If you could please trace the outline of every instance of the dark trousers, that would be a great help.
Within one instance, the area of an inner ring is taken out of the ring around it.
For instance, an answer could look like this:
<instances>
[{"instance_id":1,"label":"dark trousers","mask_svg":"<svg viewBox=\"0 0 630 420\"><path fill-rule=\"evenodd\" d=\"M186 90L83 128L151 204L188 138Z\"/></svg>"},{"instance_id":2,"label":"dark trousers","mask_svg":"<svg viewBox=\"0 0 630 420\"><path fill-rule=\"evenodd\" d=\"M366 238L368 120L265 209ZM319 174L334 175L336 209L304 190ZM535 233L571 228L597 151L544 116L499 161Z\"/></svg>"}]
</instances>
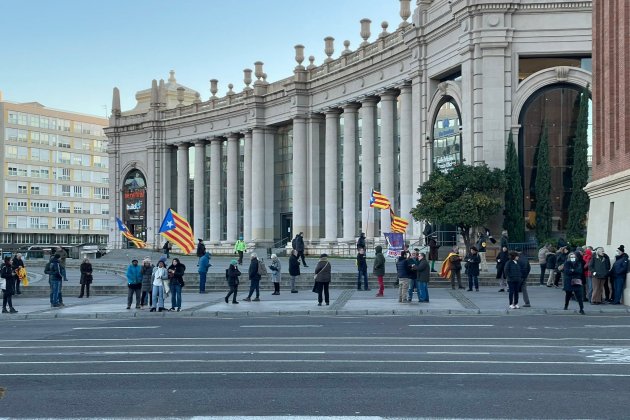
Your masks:
<instances>
[{"instance_id":1,"label":"dark trousers","mask_svg":"<svg viewBox=\"0 0 630 420\"><path fill-rule=\"evenodd\" d=\"M136 289L128 288L127 306L130 307L132 303L134 294L135 294L136 300L136 306L139 307L140 303L141 289L139 288Z\"/></svg>"},{"instance_id":2,"label":"dark trousers","mask_svg":"<svg viewBox=\"0 0 630 420\"><path fill-rule=\"evenodd\" d=\"M280 284L279 282L275 282L273 283L274 287L274 292L276 293L280 293Z\"/></svg>"},{"instance_id":3,"label":"dark trousers","mask_svg":"<svg viewBox=\"0 0 630 420\"><path fill-rule=\"evenodd\" d=\"M150 291L142 291L141 298L141 305L147 305L152 302L152 290L148 290Z\"/></svg>"},{"instance_id":4,"label":"dark trousers","mask_svg":"<svg viewBox=\"0 0 630 420\"><path fill-rule=\"evenodd\" d=\"M200 272L199 275L199 291L201 292L205 292L205 288L207 277L207 272Z\"/></svg>"},{"instance_id":5,"label":"dark trousers","mask_svg":"<svg viewBox=\"0 0 630 420\"><path fill-rule=\"evenodd\" d=\"M243 251L240 250L236 252L238 252L238 264L241 265L243 260Z\"/></svg>"},{"instance_id":6,"label":"dark trousers","mask_svg":"<svg viewBox=\"0 0 630 420\"><path fill-rule=\"evenodd\" d=\"M364 289L367 290L369 289L368 285L367 268L368 267L364 268L359 268L358 272L357 281L357 290L361 290L361 277L363 277L364 281Z\"/></svg>"},{"instance_id":7,"label":"dark trousers","mask_svg":"<svg viewBox=\"0 0 630 420\"><path fill-rule=\"evenodd\" d=\"M90 285L89 283L87 284L81 284L80 294L79 297L83 297L85 293L88 298L90 295L89 288L90 290Z\"/></svg>"},{"instance_id":8,"label":"dark trousers","mask_svg":"<svg viewBox=\"0 0 630 420\"><path fill-rule=\"evenodd\" d=\"M575 294L577 300L579 305L580 310L583 310L583 301L582 288L578 287L570 291L565 291L565 302L564 309L567 309L570 301L573 294Z\"/></svg>"},{"instance_id":9,"label":"dark trousers","mask_svg":"<svg viewBox=\"0 0 630 420\"><path fill-rule=\"evenodd\" d=\"M260 293L259 288L260 279L251 279L250 288L248 296L248 298L252 298L251 297L255 290L256 294L256 298L259 298Z\"/></svg>"},{"instance_id":10,"label":"dark trousers","mask_svg":"<svg viewBox=\"0 0 630 420\"><path fill-rule=\"evenodd\" d=\"M21 281L19 278L16 282L16 294L21 294L20 285Z\"/></svg>"},{"instance_id":11,"label":"dark trousers","mask_svg":"<svg viewBox=\"0 0 630 420\"><path fill-rule=\"evenodd\" d=\"M6 309L8 304L9 308L13 308L12 303L12 295L7 293L6 292L3 292L3 309L7 310Z\"/></svg>"},{"instance_id":12,"label":"dark trousers","mask_svg":"<svg viewBox=\"0 0 630 420\"><path fill-rule=\"evenodd\" d=\"M516 305L518 304L519 294L519 290L521 281L508 281L509 300L509 304L512 305Z\"/></svg>"},{"instance_id":13,"label":"dark trousers","mask_svg":"<svg viewBox=\"0 0 630 420\"><path fill-rule=\"evenodd\" d=\"M303 250L301 251L297 251L297 258L300 259L301 257L302 263L305 267L306 265L304 252Z\"/></svg>"},{"instance_id":14,"label":"dark trousers","mask_svg":"<svg viewBox=\"0 0 630 420\"><path fill-rule=\"evenodd\" d=\"M476 275L468 274L468 281L469 289L470 291L473 289L473 285L476 290L479 290L479 285L478 276Z\"/></svg>"},{"instance_id":15,"label":"dark trousers","mask_svg":"<svg viewBox=\"0 0 630 420\"><path fill-rule=\"evenodd\" d=\"M545 277L546 267L546 263L542 264L540 264L540 268L541 272L540 277L540 284L543 285L545 284Z\"/></svg>"},{"instance_id":16,"label":"dark trousers","mask_svg":"<svg viewBox=\"0 0 630 420\"><path fill-rule=\"evenodd\" d=\"M610 276L603 280L605 281L603 283L604 287L605 299L607 301L612 301L614 293L614 285L613 280Z\"/></svg>"},{"instance_id":17,"label":"dark trousers","mask_svg":"<svg viewBox=\"0 0 630 420\"><path fill-rule=\"evenodd\" d=\"M615 275L614 278L614 292L613 303L616 304L620 304L622 299L623 291L625 284L626 275L624 274L622 275Z\"/></svg>"},{"instance_id":18,"label":"dark trousers","mask_svg":"<svg viewBox=\"0 0 630 420\"><path fill-rule=\"evenodd\" d=\"M226 297L226 298L228 301L231 295L233 298L233 302L236 302L236 298L238 290L238 285L233 285L235 286L230 286L230 288L229 292Z\"/></svg>"},{"instance_id":19,"label":"dark trousers","mask_svg":"<svg viewBox=\"0 0 630 420\"><path fill-rule=\"evenodd\" d=\"M326 304L329 304L329 283L325 282L327 283L318 283L317 287L318 297L318 303L322 303L322 292L323 294L324 300Z\"/></svg>"}]
</instances>

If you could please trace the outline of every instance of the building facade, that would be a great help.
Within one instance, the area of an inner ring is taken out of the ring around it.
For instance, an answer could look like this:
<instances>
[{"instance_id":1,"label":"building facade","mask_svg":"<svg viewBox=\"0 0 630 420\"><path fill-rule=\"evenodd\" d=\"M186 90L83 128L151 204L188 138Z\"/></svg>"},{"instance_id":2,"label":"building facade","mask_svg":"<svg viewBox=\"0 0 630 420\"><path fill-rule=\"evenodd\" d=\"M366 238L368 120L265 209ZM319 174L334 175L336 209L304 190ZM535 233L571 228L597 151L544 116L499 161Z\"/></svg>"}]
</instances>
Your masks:
<instances>
[{"instance_id":1,"label":"building facade","mask_svg":"<svg viewBox=\"0 0 630 420\"><path fill-rule=\"evenodd\" d=\"M590 198L587 243L596 246L603 246L609 255L615 255L618 245L628 245L630 237L630 227L627 222L627 210L630 205L630 99L628 95L630 86L630 2L623 0L595 0L594 4L593 17L593 52L595 76L593 92L595 104L594 126L593 180L585 188ZM630 299L630 289L626 287L623 300L627 306Z\"/></svg>"},{"instance_id":2,"label":"building facade","mask_svg":"<svg viewBox=\"0 0 630 420\"><path fill-rule=\"evenodd\" d=\"M568 154L576 124L575 103L581 91L591 84L591 1L563 0L415 0L390 1L400 7L401 21L392 27L385 21L373 36L370 19L360 20L361 44L353 51L348 40L337 56L333 37L324 38L324 61L317 65L313 55L305 63L304 45L295 45L296 65L290 78L268 83L262 61L243 71L244 87L237 92L231 83L225 96L218 97L218 81L210 80L211 98L202 102L199 94L169 79L169 83L153 81L151 90L138 93L138 107L122 113L118 89L114 88L113 111L108 129L111 182L116 193L110 197L111 208L120 215L126 207L123 185L136 174L146 181L146 222L137 225L153 246L159 246L159 225L169 206L191 220L196 236L206 239L214 252L228 249L240 235L250 242L276 247L303 231L308 252L342 253L351 250L360 231L369 238L379 238L390 229L389 212L370 209L369 200L372 188L388 197L396 214L410 219L409 211L416 205L418 187L435 170L445 170L460 162L504 168L506 139L510 130L517 136L524 180L535 177L535 151L543 122L549 126L551 151L555 230L563 230L571 185L565 181L570 169ZM536 198L527 181L524 190L524 220L530 220ZM421 237L422 223L412 222L406 236L411 243Z\"/></svg>"},{"instance_id":3,"label":"building facade","mask_svg":"<svg viewBox=\"0 0 630 420\"><path fill-rule=\"evenodd\" d=\"M0 94L0 141L3 146L0 152L0 160L4 162L0 185L0 191L4 202L0 210L0 248L6 251L14 251L32 246L42 249L57 245L106 244L110 230L109 201L109 158L106 150L107 140L102 129L108 124L106 119L48 108L38 103L17 103L4 101Z\"/></svg>"}]
</instances>

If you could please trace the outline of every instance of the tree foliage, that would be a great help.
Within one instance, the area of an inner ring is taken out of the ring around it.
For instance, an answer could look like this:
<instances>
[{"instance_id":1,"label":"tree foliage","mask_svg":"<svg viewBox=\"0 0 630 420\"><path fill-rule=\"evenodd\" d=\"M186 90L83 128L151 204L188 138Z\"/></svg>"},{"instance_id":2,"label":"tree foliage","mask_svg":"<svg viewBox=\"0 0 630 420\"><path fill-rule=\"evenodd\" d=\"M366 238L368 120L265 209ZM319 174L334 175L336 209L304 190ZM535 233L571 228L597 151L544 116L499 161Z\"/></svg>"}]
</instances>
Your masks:
<instances>
[{"instance_id":1,"label":"tree foliage","mask_svg":"<svg viewBox=\"0 0 630 420\"><path fill-rule=\"evenodd\" d=\"M545 121L538 147L537 172L535 183L535 192L536 200L535 204L536 214L536 236L539 244L547 241L551 238L552 224L551 182L551 173L549 163L549 153L548 130L547 124Z\"/></svg>"},{"instance_id":2,"label":"tree foliage","mask_svg":"<svg viewBox=\"0 0 630 420\"><path fill-rule=\"evenodd\" d=\"M589 96L587 89L584 90L581 95L576 134L573 149L572 186L572 192L569 205L568 213L567 238L581 238L584 234L586 217L589 206L589 199L587 193L583 190L588 181L588 170L587 155L588 144L587 140Z\"/></svg>"},{"instance_id":3,"label":"tree foliage","mask_svg":"<svg viewBox=\"0 0 630 420\"><path fill-rule=\"evenodd\" d=\"M525 242L525 237L523 203L523 196L522 181L518 163L518 159L513 139L513 135L510 130L508 141L506 156L505 176L506 180L505 201L505 215L503 224L503 228L507 230L511 241L516 242Z\"/></svg>"},{"instance_id":4,"label":"tree foliage","mask_svg":"<svg viewBox=\"0 0 630 420\"><path fill-rule=\"evenodd\" d=\"M428 180L417 189L420 196L417 206L410 211L416 221L428 220L432 223L453 224L460 228L462 234L467 247L470 247L470 236L471 228L487 224L488 220L499 212L502 206L501 198L505 190L505 176L504 171L497 169L489 169L487 165L479 166L473 166L460 164L455 166L447 174L440 171L434 171Z\"/></svg>"}]
</instances>

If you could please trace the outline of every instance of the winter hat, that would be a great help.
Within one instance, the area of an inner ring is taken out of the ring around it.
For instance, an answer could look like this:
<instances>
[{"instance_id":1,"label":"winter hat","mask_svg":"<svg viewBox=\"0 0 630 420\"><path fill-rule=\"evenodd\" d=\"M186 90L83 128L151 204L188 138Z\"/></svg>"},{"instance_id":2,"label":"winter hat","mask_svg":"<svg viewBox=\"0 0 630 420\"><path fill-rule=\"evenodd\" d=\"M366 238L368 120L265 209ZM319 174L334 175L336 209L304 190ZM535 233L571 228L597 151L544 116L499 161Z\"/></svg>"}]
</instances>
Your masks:
<instances>
[{"instance_id":1,"label":"winter hat","mask_svg":"<svg viewBox=\"0 0 630 420\"><path fill-rule=\"evenodd\" d=\"M167 259L167 257L166 256L162 256L162 258L161 256L158 262L161 262L166 263Z\"/></svg>"},{"instance_id":2,"label":"winter hat","mask_svg":"<svg viewBox=\"0 0 630 420\"><path fill-rule=\"evenodd\" d=\"M236 259L232 259L230 263L232 265L237 265L237 261Z\"/></svg>"},{"instance_id":3,"label":"winter hat","mask_svg":"<svg viewBox=\"0 0 630 420\"><path fill-rule=\"evenodd\" d=\"M620 245L617 249L622 253L625 253L625 249L624 245Z\"/></svg>"},{"instance_id":4,"label":"winter hat","mask_svg":"<svg viewBox=\"0 0 630 420\"><path fill-rule=\"evenodd\" d=\"M329 256L325 253L322 253L320 256L320 258L326 258Z\"/></svg>"},{"instance_id":5,"label":"winter hat","mask_svg":"<svg viewBox=\"0 0 630 420\"><path fill-rule=\"evenodd\" d=\"M145 257L143 260L143 264L146 263L151 263L151 261L149 257Z\"/></svg>"}]
</instances>

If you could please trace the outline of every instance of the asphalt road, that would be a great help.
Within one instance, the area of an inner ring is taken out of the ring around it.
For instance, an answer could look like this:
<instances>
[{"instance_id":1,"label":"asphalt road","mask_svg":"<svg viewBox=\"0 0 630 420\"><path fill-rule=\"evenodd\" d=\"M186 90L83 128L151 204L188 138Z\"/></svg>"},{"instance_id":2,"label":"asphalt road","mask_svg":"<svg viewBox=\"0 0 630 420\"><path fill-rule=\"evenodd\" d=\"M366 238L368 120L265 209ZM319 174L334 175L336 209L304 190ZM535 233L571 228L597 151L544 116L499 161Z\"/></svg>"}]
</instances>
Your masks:
<instances>
[{"instance_id":1,"label":"asphalt road","mask_svg":"<svg viewBox=\"0 0 630 420\"><path fill-rule=\"evenodd\" d=\"M241 416L356 416L458 418L624 418L630 384L630 318L626 316L566 316L474 317L454 316L412 317L293 317L97 320L34 320L8 321L0 323L0 386L6 390L0 402L0 417L140 417Z\"/></svg>"}]
</instances>

